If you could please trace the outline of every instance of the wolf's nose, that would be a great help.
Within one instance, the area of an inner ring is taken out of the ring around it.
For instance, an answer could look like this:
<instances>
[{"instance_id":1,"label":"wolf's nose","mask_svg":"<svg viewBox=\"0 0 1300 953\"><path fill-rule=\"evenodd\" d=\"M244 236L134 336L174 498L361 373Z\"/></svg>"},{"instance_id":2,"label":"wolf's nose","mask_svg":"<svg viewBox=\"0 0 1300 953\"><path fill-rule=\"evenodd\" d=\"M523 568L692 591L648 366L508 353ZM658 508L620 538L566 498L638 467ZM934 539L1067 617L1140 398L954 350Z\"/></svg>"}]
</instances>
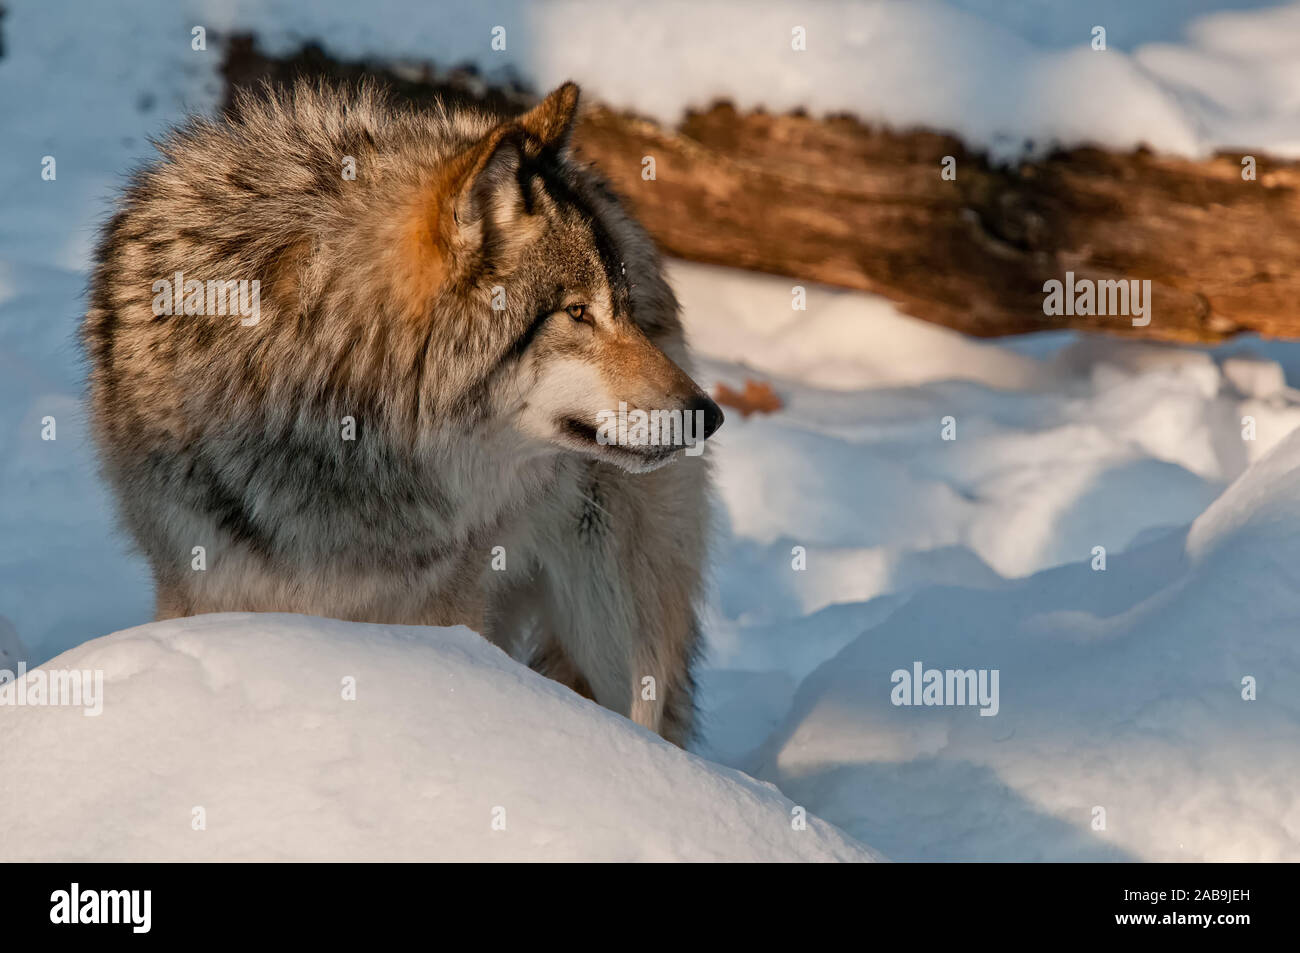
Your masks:
<instances>
[{"instance_id":1,"label":"wolf's nose","mask_svg":"<svg viewBox=\"0 0 1300 953\"><path fill-rule=\"evenodd\" d=\"M705 394L700 394L692 403L689 409L693 412L702 412L704 424L703 438L708 439L721 426L725 418L721 408Z\"/></svg>"}]
</instances>

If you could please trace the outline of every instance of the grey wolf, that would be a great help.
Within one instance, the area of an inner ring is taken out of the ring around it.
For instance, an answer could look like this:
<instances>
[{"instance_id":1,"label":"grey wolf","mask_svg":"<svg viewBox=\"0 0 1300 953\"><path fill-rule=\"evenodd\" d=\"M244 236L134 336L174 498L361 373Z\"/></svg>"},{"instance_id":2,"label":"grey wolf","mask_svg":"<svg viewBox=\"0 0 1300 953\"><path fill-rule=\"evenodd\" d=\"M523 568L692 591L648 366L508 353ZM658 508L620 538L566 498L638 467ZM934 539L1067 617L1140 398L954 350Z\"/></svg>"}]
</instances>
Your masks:
<instances>
[{"instance_id":1,"label":"grey wolf","mask_svg":"<svg viewBox=\"0 0 1300 953\"><path fill-rule=\"evenodd\" d=\"M599 415L619 407L693 415L707 437L722 423L722 412L693 381L676 305L654 245L599 174L576 159L570 144L580 91L566 83L520 117L471 108L399 109L374 89L299 86L244 95L228 120L192 119L157 144L162 158L136 173L100 241L84 329L94 432L123 523L152 566L158 619L223 611L289 612L381 623L470 626L535 668L675 742L686 743L694 723L692 666L699 650L697 612L707 541L707 457L673 445L597 440ZM257 321L235 308L208 307L212 290L234 282L258 290Z\"/></svg>"}]
</instances>

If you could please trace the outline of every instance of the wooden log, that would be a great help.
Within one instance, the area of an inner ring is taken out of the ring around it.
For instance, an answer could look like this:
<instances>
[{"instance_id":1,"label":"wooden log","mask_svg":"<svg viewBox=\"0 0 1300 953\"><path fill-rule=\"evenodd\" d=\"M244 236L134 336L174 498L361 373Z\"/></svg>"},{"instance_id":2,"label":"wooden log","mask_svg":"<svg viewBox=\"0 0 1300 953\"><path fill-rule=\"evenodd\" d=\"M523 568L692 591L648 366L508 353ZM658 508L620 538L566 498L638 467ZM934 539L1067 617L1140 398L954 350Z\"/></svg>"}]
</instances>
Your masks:
<instances>
[{"instance_id":1,"label":"wooden log","mask_svg":"<svg viewBox=\"0 0 1300 953\"><path fill-rule=\"evenodd\" d=\"M742 114L725 103L687 116L676 130L589 101L574 138L576 152L601 167L667 253L684 259L787 275L793 284L822 283L880 293L917 317L982 337L1076 327L1165 340L1212 342L1242 331L1300 338L1300 166L1243 150L1199 161L1156 155L1144 148L1124 153L1079 147L1003 168L949 135L921 130L897 131L873 127L847 116L818 119L803 115ZM422 103L437 97L490 102L502 109L523 110L536 99L522 84L486 85L471 71L440 72L428 64L402 65L337 61L313 44L279 59L260 53L251 37L236 36L226 45L227 92L264 78L283 82L300 75L353 79L371 75L392 87L398 97ZM1076 281L1150 281L1150 323L1136 327L1128 315L1048 315L1044 311L1045 283L1070 273ZM1242 157L1255 156L1257 178L1243 178ZM946 157L951 157L956 177L940 175ZM647 156L654 161L654 179L643 176Z\"/></svg>"}]
</instances>

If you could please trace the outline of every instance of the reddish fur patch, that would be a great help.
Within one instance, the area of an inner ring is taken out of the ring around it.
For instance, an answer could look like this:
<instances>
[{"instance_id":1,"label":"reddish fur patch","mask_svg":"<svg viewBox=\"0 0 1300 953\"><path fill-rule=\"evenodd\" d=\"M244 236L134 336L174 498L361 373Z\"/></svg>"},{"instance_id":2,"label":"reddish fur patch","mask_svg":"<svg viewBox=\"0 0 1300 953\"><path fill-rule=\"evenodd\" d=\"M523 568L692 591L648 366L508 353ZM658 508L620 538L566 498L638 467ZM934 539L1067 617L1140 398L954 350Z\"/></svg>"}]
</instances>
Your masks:
<instances>
[{"instance_id":1,"label":"reddish fur patch","mask_svg":"<svg viewBox=\"0 0 1300 953\"><path fill-rule=\"evenodd\" d=\"M456 233L454 208L464 191L474 180L505 135L516 128L510 123L495 129L472 147L451 160L416 191L409 201L406 213L399 219L396 235L391 236L385 264L389 272L388 282L401 313L416 321L423 320L428 314L439 290L449 274Z\"/></svg>"},{"instance_id":2,"label":"reddish fur patch","mask_svg":"<svg viewBox=\"0 0 1300 953\"><path fill-rule=\"evenodd\" d=\"M302 310L302 270L310 258L310 244L306 239L296 242L273 264L269 286L271 298L277 310L287 317L296 317Z\"/></svg>"},{"instance_id":3,"label":"reddish fur patch","mask_svg":"<svg viewBox=\"0 0 1300 953\"><path fill-rule=\"evenodd\" d=\"M603 337L595 357L596 364L606 384L613 393L625 394L634 400L639 392L650 392L665 399L673 394L686 392L692 386L685 375L668 359L666 355L640 334L631 335L612 339Z\"/></svg>"},{"instance_id":4,"label":"reddish fur patch","mask_svg":"<svg viewBox=\"0 0 1300 953\"><path fill-rule=\"evenodd\" d=\"M416 321L426 318L448 273L448 243L444 234L444 209L450 200L441 181L434 181L420 190L414 198L412 209L401 224L390 250L391 264L389 283L401 313Z\"/></svg>"}]
</instances>

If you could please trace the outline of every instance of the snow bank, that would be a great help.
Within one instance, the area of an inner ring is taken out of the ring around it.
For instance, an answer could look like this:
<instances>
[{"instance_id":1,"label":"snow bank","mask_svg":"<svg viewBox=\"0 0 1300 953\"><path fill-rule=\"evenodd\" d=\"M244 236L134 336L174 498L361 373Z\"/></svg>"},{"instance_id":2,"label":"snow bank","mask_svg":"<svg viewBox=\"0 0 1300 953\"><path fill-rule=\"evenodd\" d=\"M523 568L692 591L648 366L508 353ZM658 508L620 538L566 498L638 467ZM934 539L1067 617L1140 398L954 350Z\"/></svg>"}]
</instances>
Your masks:
<instances>
[{"instance_id":1,"label":"snow bank","mask_svg":"<svg viewBox=\"0 0 1300 953\"><path fill-rule=\"evenodd\" d=\"M287 859L353 860L854 861L875 859L872 853L814 817L794 830L793 805L771 787L688 754L518 665L469 630L371 626L285 615L222 614L151 624L94 640L52 661L46 668L104 671L102 714L92 717L73 707L0 707L0 859L182 860ZM355 687L355 700L344 700L345 680ZM200 808L205 828L193 828Z\"/></svg>"},{"instance_id":2,"label":"snow bank","mask_svg":"<svg viewBox=\"0 0 1300 953\"><path fill-rule=\"evenodd\" d=\"M776 415L731 416L712 453L720 481L722 537L709 627L710 667L703 678L707 731L701 752L763 778L895 859L1278 859L1299 853L1294 785L1300 726L1278 697L1295 696L1294 645L1280 640L1295 591L1285 549L1257 550L1255 531L1244 536L1236 563L1192 578L1182 539L1190 523L1194 545L1211 520L1252 520L1284 537L1294 526L1279 516L1300 495L1287 480L1293 449L1267 457L1300 424L1300 399L1260 343L1240 342L1227 354L1066 334L987 343L912 322L867 296L810 287L807 312L791 312L790 280L723 274L678 262L671 271L708 381L739 385L749 375L772 381L787 406ZM918 661L928 667L1000 669L1002 708L990 718L966 709L893 707L890 675ZM1224 509L1270 472L1268 503ZM1239 698L1246 675L1261 680L1258 702ZM1095 546L1107 551L1107 571L1090 568ZM956 420L956 440L941 440L941 419ZM1093 808L1105 809L1106 830L1093 831ZM806 553L806 570L791 565L796 545ZM1242 439L1244 417L1254 418L1253 439Z\"/></svg>"},{"instance_id":3,"label":"snow bank","mask_svg":"<svg viewBox=\"0 0 1300 953\"><path fill-rule=\"evenodd\" d=\"M215 40L225 32L253 29L267 47L283 52L315 39L337 55L475 66L490 79L521 78L540 89L574 78L606 101L674 124L686 110L727 98L741 107L851 114L876 123L951 131L1001 157L1083 142L1124 149L1144 143L1160 151L1196 156L1220 147L1248 147L1291 157L1299 155L1300 5L1236 10L1242 0L1152 0L1071 5L1045 0L1012 4L978 0L829 0L814 5L773 0L666 0L657 3L560 1L546 3L374 0L362 7L346 1L247 0L235 5L192 0L142 0L109 19L94 0L55 5L19 5L5 23L16 68L57 56L68 65L68 82L84 93L88 130L103 125L94 103L133 85L152 102L181 98L200 108L217 97ZM33 97L61 96L61 82L47 92L23 84L29 113L19 125L41 123ZM205 53L190 50L190 30L197 24L209 30L213 42ZM1095 27L1106 28L1106 49L1093 49ZM78 35L76 23L95 25ZM797 29L805 48L794 49Z\"/></svg>"},{"instance_id":4,"label":"snow bank","mask_svg":"<svg viewBox=\"0 0 1300 953\"><path fill-rule=\"evenodd\" d=\"M1300 423L1300 394L1279 383L1281 368L1262 356L1217 358L1203 350L1067 335L1044 357L1019 352L1015 340L987 343L908 318L877 297L813 286L807 289L807 312L791 310L791 280L674 262L670 271L706 381L738 387L750 375L771 382L786 404L778 415L730 416L714 452L728 531L739 548L724 561L737 563L737 576L719 581L727 613L792 615L936 582L978 585L1085 558L1095 544L1121 551L1152 528L1186 525L1250 464ZM790 573L790 554L796 544L808 550L810 572ZM1245 417L1254 420L1254 439L1242 439ZM943 439L944 419L952 418L952 440Z\"/></svg>"},{"instance_id":5,"label":"snow bank","mask_svg":"<svg viewBox=\"0 0 1300 953\"><path fill-rule=\"evenodd\" d=\"M1300 433L1294 433L1225 492L1183 535L1176 533L1110 560L1100 573L1084 561L1039 574L1001 591L928 588L812 674L800 687L789 715L751 767L847 830L901 859L1294 861L1300 859L1300 653L1293 622L1300 613ZM893 673L918 663L927 668L1000 671L1000 706L986 718L975 708L895 705Z\"/></svg>"},{"instance_id":6,"label":"snow bank","mask_svg":"<svg viewBox=\"0 0 1300 953\"><path fill-rule=\"evenodd\" d=\"M273 46L285 49L310 36L347 55L396 54L446 63L471 62L488 74L517 74L544 88L575 78L607 101L673 123L688 109L727 98L742 108L844 112L898 127L920 126L948 130L1001 156L1084 142L1119 148L1145 143L1160 151L1199 156L1218 146L1250 146L1289 156L1298 155L1296 79L1300 68L1300 7L1234 11L1212 4L1170 0L1102 4L939 2L934 0L832 1L817 3L674 0L645 4L629 0L595 5L581 1L482 4L377 2L367 5L363 23L353 4L315 3L309 11L286 0L241 4L238 15L208 9L224 25L253 25ZM1107 29L1105 51L1091 47L1096 25ZM494 28L505 29L505 49L491 49ZM804 50L794 50L795 30L803 30Z\"/></svg>"}]
</instances>

